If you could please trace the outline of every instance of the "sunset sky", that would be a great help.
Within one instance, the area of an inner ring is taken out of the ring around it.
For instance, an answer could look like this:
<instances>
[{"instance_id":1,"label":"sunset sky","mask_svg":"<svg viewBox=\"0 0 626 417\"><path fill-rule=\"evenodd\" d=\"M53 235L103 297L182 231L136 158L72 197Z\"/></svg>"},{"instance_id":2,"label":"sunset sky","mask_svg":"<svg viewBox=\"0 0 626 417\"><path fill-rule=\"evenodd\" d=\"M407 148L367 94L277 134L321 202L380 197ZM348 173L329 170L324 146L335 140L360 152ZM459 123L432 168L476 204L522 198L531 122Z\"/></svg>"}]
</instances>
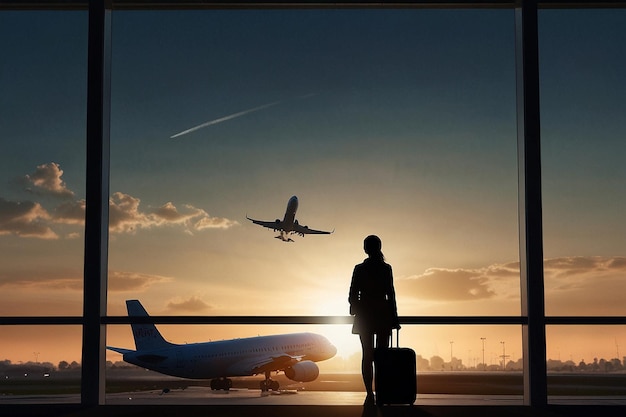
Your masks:
<instances>
[{"instance_id":1,"label":"sunset sky","mask_svg":"<svg viewBox=\"0 0 626 417\"><path fill-rule=\"evenodd\" d=\"M124 299L138 299L154 315L347 315L347 295L353 266L363 260L362 239L369 234L380 235L387 260L393 267L400 315L520 315L515 93L514 19L512 10L235 10L227 11L113 12L110 222L108 314L126 315ZM81 315L84 227L87 12L0 12L0 185L0 316ZM622 10L540 11L540 48L546 307L547 315L624 315L626 286L625 167L626 103L626 12ZM500 352L502 340L520 357L522 332L515 326L406 326L401 341L424 355L449 359L451 340L464 362L480 350L480 337L487 337L490 352ZM41 361L79 360L80 327L15 327L0 331L0 360L29 361L37 351ZM576 360L615 356L617 345L626 345L626 328L578 327L548 328L548 356ZM294 237L294 244L273 239L276 233L252 224L245 216L266 220L281 218L292 194L301 200L297 218L308 227L336 231L330 236ZM289 328L164 326L166 338L179 343L301 329ZM321 328L346 356L358 350L358 339L344 326ZM108 344L133 348L128 325L110 328Z\"/></svg>"}]
</instances>

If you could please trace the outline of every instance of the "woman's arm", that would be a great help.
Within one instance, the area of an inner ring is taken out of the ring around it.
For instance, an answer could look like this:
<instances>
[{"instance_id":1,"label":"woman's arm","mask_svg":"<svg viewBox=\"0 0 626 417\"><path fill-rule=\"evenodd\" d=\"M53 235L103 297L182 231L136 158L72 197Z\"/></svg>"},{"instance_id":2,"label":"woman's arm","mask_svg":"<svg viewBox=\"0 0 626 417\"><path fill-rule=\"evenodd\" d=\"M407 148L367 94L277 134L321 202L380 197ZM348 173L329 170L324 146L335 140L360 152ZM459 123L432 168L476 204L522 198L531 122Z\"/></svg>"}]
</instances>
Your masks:
<instances>
[{"instance_id":1,"label":"woman's arm","mask_svg":"<svg viewBox=\"0 0 626 417\"><path fill-rule=\"evenodd\" d=\"M393 274L391 265L389 265L389 277L388 300L390 304L390 307L392 311L392 328L400 329L399 319L398 318L395 290L393 282Z\"/></svg>"},{"instance_id":2,"label":"woman's arm","mask_svg":"<svg viewBox=\"0 0 626 417\"><path fill-rule=\"evenodd\" d=\"M350 304L350 314L354 316L357 312L360 299L360 291L358 281L357 267L356 266L353 272L349 293L349 297L348 300Z\"/></svg>"}]
</instances>

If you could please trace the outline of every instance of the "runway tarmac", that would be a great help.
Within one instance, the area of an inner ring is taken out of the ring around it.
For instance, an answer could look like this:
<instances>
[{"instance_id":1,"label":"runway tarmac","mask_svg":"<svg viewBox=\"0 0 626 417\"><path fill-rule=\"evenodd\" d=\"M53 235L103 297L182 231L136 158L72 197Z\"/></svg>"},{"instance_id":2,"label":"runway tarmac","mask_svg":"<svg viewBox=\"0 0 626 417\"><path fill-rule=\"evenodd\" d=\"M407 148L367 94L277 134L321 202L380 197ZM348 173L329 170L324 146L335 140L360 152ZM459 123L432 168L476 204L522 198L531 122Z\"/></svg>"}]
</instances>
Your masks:
<instances>
[{"instance_id":1,"label":"runway tarmac","mask_svg":"<svg viewBox=\"0 0 626 417\"><path fill-rule=\"evenodd\" d=\"M106 396L106 404L171 404L175 403L217 405L345 405L362 405L365 393L360 392L328 392L312 391L280 390L276 392L264 392L254 389L232 389L228 391L213 391L206 387L190 387L186 389L171 390L166 393L157 390L129 393L110 394Z\"/></svg>"},{"instance_id":2,"label":"runway tarmac","mask_svg":"<svg viewBox=\"0 0 626 417\"><path fill-rule=\"evenodd\" d=\"M365 397L365 392L334 392L295 390L281 390L277 392L263 392L259 390L247 389L232 389L228 392L222 391L213 391L204 387L190 387L184 390L172 390L166 393L158 391L149 391L129 393L110 394L106 396L106 404L175 404L179 403L205 405L362 405ZM523 397L518 395L494 395L490 396L478 395L420 394L417 399L415 405L475 405L516 406L523 405ZM551 398L550 404L571 404L626 405L626 398L620 397L559 396Z\"/></svg>"}]
</instances>

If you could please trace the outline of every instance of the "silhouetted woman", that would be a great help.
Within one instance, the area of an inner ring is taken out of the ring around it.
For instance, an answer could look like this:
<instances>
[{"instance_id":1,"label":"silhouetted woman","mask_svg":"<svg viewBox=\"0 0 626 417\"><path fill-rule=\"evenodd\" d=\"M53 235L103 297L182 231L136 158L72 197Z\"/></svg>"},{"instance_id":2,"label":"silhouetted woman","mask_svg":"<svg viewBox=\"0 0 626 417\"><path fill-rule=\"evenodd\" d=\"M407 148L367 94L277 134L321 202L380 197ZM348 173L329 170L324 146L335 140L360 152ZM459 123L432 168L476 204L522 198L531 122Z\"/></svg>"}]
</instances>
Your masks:
<instances>
[{"instance_id":1,"label":"silhouetted woman","mask_svg":"<svg viewBox=\"0 0 626 417\"><path fill-rule=\"evenodd\" d=\"M362 375L367 394L365 404L374 404L373 387L373 371L374 349L380 347L388 347L392 328L400 328L398 319L392 270L391 266L385 262L380 238L373 234L364 239L364 250L368 257L364 262L355 266L352 278L349 294L350 314L355 315L352 333L360 335L362 350Z\"/></svg>"}]
</instances>

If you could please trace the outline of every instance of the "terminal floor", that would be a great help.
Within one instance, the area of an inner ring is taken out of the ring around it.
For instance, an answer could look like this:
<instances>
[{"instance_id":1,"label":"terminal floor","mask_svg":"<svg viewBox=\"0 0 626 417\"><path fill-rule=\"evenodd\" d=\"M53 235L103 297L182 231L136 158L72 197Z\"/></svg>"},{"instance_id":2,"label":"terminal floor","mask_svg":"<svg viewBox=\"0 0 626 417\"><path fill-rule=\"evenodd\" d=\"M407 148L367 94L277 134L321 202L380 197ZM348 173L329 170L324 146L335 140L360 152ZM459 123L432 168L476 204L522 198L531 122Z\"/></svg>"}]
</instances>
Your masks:
<instances>
[{"instance_id":1,"label":"terminal floor","mask_svg":"<svg viewBox=\"0 0 626 417\"><path fill-rule=\"evenodd\" d=\"M420 395L414 406L403 405L379 407L362 405L364 392L312 392L284 393L280 395L259 395L259 391L255 392L243 390L224 394L208 394L204 391L189 389L163 395L157 391L151 391L106 395L106 406L84 407L74 403L50 403L50 398L32 396L25 405L22 398L0 397L0 416L15 417L157 417L165 416L180 417L464 417L470 416L489 417L592 417L613 416L626 417L626 397L552 397L548 406L541 408L524 406L521 396L470 396L448 395ZM67 397L66 401L75 401L80 399ZM22 403L11 403L18 400Z\"/></svg>"},{"instance_id":2,"label":"terminal floor","mask_svg":"<svg viewBox=\"0 0 626 417\"><path fill-rule=\"evenodd\" d=\"M551 405L541 409L525 406L500 406L426 405L377 407L351 406L296 406L292 405L280 406L212 406L190 405L166 406L137 405L133 406L101 406L89 408L66 406L0 406L0 415L15 417L44 417L103 417L107 416L122 417L158 417L162 416L183 417L380 417L466 417L471 416L490 417L577 417L626 416L626 406L597 406L591 405L563 406Z\"/></svg>"}]
</instances>

